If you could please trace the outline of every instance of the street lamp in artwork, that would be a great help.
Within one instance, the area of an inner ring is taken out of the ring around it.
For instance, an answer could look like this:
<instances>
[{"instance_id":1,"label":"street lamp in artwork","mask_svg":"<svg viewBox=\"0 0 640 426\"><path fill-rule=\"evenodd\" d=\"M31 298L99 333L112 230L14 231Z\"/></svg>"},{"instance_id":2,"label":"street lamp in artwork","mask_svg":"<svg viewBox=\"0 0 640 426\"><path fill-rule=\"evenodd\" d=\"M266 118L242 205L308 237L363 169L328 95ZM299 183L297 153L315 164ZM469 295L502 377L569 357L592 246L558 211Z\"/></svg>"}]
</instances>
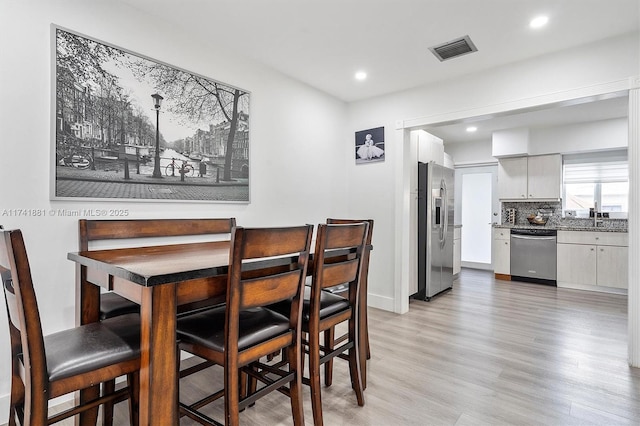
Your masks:
<instances>
[{"instance_id":1,"label":"street lamp in artwork","mask_svg":"<svg viewBox=\"0 0 640 426\"><path fill-rule=\"evenodd\" d=\"M155 149L154 164L154 168L152 176L154 178L162 178L160 167L160 158L159 135L159 114L163 98L160 94L156 93L150 96L154 99L154 107L156 111L156 132Z\"/></svg>"}]
</instances>

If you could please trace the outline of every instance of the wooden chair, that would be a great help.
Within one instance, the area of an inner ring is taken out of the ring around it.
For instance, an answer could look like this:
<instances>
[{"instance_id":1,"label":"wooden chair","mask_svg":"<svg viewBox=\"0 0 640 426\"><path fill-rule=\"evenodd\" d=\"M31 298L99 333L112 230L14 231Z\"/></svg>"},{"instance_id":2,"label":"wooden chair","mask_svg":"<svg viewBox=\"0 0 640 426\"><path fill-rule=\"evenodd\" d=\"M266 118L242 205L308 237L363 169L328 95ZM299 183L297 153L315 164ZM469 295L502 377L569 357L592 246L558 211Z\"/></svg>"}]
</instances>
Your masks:
<instances>
[{"instance_id":1,"label":"wooden chair","mask_svg":"<svg viewBox=\"0 0 640 426\"><path fill-rule=\"evenodd\" d=\"M336 357L348 359L352 386L356 394L358 406L365 405L362 381L359 330L360 289L366 238L368 230L368 223L358 223L356 224L330 224L318 226L314 256L314 267L309 302L305 299L303 306L303 330L308 332L309 373L314 421L315 426L323 425L320 378L320 366ZM328 348L320 345L320 333L331 329L346 321L348 325L348 339L336 348ZM348 283L348 298L331 294L323 290L344 283ZM332 251L348 249L353 252L351 256L332 257Z\"/></svg>"},{"instance_id":2,"label":"wooden chair","mask_svg":"<svg viewBox=\"0 0 640 426\"><path fill-rule=\"evenodd\" d=\"M294 425L304 424L301 392L302 378L300 343L301 335L300 323L302 298L313 229L312 225L298 227L280 228L236 228L232 236L226 305L179 318L177 324L179 348L220 365L224 367L224 389L191 405L181 404L181 413L206 425L217 424L214 420L196 410L220 397L224 397L225 425L238 425L240 411L270 391L277 390L290 397ZM288 362L286 366L278 368L260 363L259 359L285 348ZM264 307L288 299L292 300L285 314L280 314ZM241 371L251 378L251 392L247 395L246 388L239 385ZM264 384L259 390L255 385L256 380Z\"/></svg>"},{"instance_id":3,"label":"wooden chair","mask_svg":"<svg viewBox=\"0 0 640 426\"><path fill-rule=\"evenodd\" d=\"M368 303L367 299L368 291L368 274L370 253L372 246L372 240L374 220L370 219L345 219L327 218L326 224L349 224L365 222L369 224L364 255L362 260L363 264L362 274L360 282L360 331L362 338L362 345L361 349L366 357L361 357L361 366L363 387L365 390L367 385L366 360L371 358L368 328ZM324 332L324 345L330 348L346 339L349 334L345 334L337 338L335 336L335 329L332 328ZM331 359L325 365L325 385L330 386L332 382L333 362ZM344 295L348 289L345 285L340 285L328 290L335 294Z\"/></svg>"},{"instance_id":4,"label":"wooden chair","mask_svg":"<svg viewBox=\"0 0 640 426\"><path fill-rule=\"evenodd\" d=\"M138 377L140 365L140 336L139 327L131 326L140 323L137 315L127 315L43 336L38 308L28 258L21 231L1 231L2 239L0 246L0 269L5 297L11 344L12 379L10 400L9 425L16 426L16 418L21 425L42 425L51 424L92 409L97 418L97 408L102 404L121 399L123 395L129 396L131 424L138 425ZM48 418L48 401L59 396L94 386L98 383L112 380L121 375L127 375L129 386L116 392L101 396Z\"/></svg>"},{"instance_id":5,"label":"wooden chair","mask_svg":"<svg viewBox=\"0 0 640 426\"><path fill-rule=\"evenodd\" d=\"M320 378L320 367L336 357L348 360L352 386L356 394L358 405L364 406L364 399L361 366L361 357L359 332L360 286L368 225L367 221L353 224L318 224L315 249L313 257L313 269L311 286L306 286L302 314L302 329L308 336L308 340L302 340L309 357L309 378L303 378L303 382L311 386L311 393L314 424L318 426L323 424ZM338 347L334 347L332 339L330 347L320 344L320 335L346 322L348 328L347 337ZM330 293L326 289L343 284L347 286L346 297ZM271 307L274 311L283 312L289 308L285 301Z\"/></svg>"}]
</instances>

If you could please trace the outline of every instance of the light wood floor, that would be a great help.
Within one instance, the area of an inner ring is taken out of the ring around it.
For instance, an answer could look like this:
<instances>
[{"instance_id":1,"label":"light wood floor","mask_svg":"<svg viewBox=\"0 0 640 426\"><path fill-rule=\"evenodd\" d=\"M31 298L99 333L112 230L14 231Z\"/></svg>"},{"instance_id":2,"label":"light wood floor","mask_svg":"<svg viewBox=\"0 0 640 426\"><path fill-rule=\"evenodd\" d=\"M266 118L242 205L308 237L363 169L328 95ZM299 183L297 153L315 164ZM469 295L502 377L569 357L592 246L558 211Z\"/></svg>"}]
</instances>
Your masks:
<instances>
[{"instance_id":1,"label":"light wood floor","mask_svg":"<svg viewBox=\"0 0 640 426\"><path fill-rule=\"evenodd\" d=\"M350 385L346 362L337 359L333 386L322 389L325 425L574 425L607 425L640 424L640 369L630 368L627 363L627 305L626 296L563 289L535 284L495 281L491 272L464 269L452 290L428 302L411 301L409 314L399 315L374 309L369 310L372 359L368 366L368 386L365 393L366 406L358 407ZM277 392L259 401L256 406L241 413L241 423L247 425L292 425L288 400ZM213 368L196 376L192 376L181 383L181 397L186 400L197 398L198 388L214 388L221 384L221 375ZM308 425L312 423L309 393L305 386L305 419ZM222 421L221 406L213 404L207 413ZM125 403L117 407L120 424L127 424ZM183 417L181 425L197 424Z\"/></svg>"}]
</instances>

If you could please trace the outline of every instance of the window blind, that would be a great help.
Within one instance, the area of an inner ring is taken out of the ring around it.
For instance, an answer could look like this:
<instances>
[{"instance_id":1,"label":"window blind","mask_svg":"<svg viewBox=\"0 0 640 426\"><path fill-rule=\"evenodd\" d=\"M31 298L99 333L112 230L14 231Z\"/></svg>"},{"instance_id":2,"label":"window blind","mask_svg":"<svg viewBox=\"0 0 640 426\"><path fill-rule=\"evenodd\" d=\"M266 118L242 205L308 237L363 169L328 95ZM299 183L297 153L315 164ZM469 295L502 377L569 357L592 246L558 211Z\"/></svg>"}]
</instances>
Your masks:
<instances>
[{"instance_id":1,"label":"window blind","mask_svg":"<svg viewBox=\"0 0 640 426\"><path fill-rule=\"evenodd\" d=\"M629 178L628 175L628 163L625 152L616 152L604 154L598 154L567 156L563 157L563 176L565 184L588 183L604 183L627 182Z\"/></svg>"}]
</instances>

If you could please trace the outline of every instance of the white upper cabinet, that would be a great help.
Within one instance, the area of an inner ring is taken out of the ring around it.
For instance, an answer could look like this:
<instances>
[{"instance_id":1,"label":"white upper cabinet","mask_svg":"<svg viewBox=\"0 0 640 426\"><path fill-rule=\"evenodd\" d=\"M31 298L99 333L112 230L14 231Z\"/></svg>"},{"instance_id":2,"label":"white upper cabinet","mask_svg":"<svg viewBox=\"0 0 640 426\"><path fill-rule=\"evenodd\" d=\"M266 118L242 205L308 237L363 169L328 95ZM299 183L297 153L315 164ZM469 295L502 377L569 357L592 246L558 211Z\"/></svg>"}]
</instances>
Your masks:
<instances>
[{"instance_id":1,"label":"white upper cabinet","mask_svg":"<svg viewBox=\"0 0 640 426\"><path fill-rule=\"evenodd\" d=\"M500 199L527 199L527 183L528 179L527 174L527 168L528 164L527 157L518 157L514 158L507 158L499 160L498 173L498 186Z\"/></svg>"},{"instance_id":2,"label":"white upper cabinet","mask_svg":"<svg viewBox=\"0 0 640 426\"><path fill-rule=\"evenodd\" d=\"M556 155L548 155L527 157L528 161L528 198L533 199L561 199L562 171L562 162L561 155Z\"/></svg>"},{"instance_id":3,"label":"white upper cabinet","mask_svg":"<svg viewBox=\"0 0 640 426\"><path fill-rule=\"evenodd\" d=\"M413 131L411 136L416 140L418 152L418 161L425 163L432 161L440 165L444 165L445 159L443 140L423 130Z\"/></svg>"},{"instance_id":4,"label":"white upper cabinet","mask_svg":"<svg viewBox=\"0 0 640 426\"><path fill-rule=\"evenodd\" d=\"M562 160L559 154L525 157L504 158L499 160L498 177L499 198L506 200L557 200L561 198L562 167Z\"/></svg>"}]
</instances>

